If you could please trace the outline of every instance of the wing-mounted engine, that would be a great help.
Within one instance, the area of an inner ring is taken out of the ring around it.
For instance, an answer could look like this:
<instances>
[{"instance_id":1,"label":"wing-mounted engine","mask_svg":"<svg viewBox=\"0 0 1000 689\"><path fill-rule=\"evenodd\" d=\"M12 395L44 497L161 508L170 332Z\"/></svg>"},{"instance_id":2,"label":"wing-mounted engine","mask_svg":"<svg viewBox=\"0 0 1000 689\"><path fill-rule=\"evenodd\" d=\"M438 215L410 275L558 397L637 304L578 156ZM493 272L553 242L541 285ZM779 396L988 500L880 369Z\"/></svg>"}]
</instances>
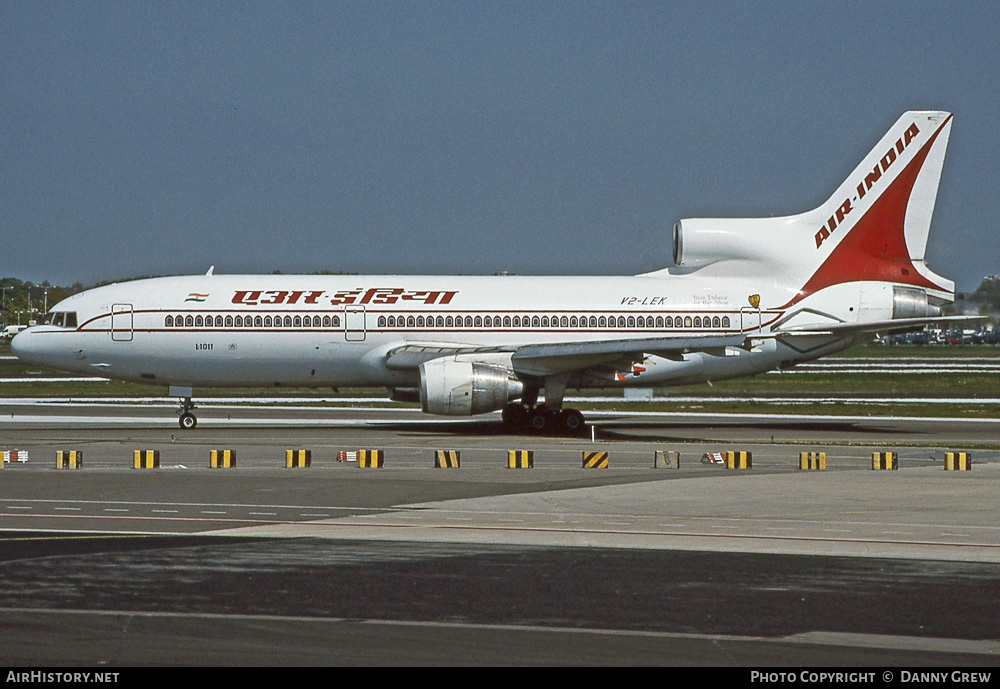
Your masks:
<instances>
[{"instance_id":1,"label":"wing-mounted engine","mask_svg":"<svg viewBox=\"0 0 1000 689\"><path fill-rule=\"evenodd\" d=\"M420 400L422 410L427 413L454 416L466 416L500 410L507 402L522 397L523 386L509 366L502 363L464 360L454 356L430 360L420 365Z\"/></svg>"}]
</instances>

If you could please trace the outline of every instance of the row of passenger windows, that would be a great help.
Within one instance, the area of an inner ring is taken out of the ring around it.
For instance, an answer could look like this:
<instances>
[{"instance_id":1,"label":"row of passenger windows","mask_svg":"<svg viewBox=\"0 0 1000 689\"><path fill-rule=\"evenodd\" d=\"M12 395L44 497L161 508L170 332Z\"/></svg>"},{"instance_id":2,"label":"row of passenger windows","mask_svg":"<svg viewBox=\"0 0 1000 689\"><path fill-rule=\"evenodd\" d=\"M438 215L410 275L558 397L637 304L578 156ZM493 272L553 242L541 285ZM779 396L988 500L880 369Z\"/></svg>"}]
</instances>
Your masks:
<instances>
[{"instance_id":1,"label":"row of passenger windows","mask_svg":"<svg viewBox=\"0 0 1000 689\"><path fill-rule=\"evenodd\" d=\"M676 316L627 316L599 316L582 317L572 316L525 316L454 316L427 316L398 316L379 316L378 321L378 328L421 328L425 327L448 328L547 328L551 327L568 328L649 328L695 327L730 328L730 317L713 316Z\"/></svg>"},{"instance_id":2,"label":"row of passenger windows","mask_svg":"<svg viewBox=\"0 0 1000 689\"><path fill-rule=\"evenodd\" d=\"M340 316L283 316L246 316L236 315L218 316L166 315L164 323L165 327L206 327L227 328L236 327L295 328L308 327L339 328L341 324Z\"/></svg>"},{"instance_id":3,"label":"row of passenger windows","mask_svg":"<svg viewBox=\"0 0 1000 689\"><path fill-rule=\"evenodd\" d=\"M379 315L377 322L377 328L494 328L498 329L525 328L709 328L730 328L730 318L726 316L599 316L503 316L389 316ZM341 323L340 315L311 316L249 316L234 315L219 316L166 315L164 327L201 327L310 328L339 328Z\"/></svg>"},{"instance_id":4,"label":"row of passenger windows","mask_svg":"<svg viewBox=\"0 0 1000 689\"><path fill-rule=\"evenodd\" d=\"M579 316L378 316L378 328L636 328L730 328L729 316ZM340 316L184 316L179 315L165 317L163 325L169 328L340 328Z\"/></svg>"}]
</instances>

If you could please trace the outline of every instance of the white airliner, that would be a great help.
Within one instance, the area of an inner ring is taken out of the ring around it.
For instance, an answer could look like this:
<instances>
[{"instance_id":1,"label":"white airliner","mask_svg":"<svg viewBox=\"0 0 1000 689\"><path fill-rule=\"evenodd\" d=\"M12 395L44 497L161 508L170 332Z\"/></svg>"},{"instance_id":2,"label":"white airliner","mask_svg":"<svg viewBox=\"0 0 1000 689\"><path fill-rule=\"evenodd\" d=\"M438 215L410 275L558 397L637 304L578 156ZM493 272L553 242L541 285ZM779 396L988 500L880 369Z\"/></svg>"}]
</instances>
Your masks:
<instances>
[{"instance_id":1,"label":"white airliner","mask_svg":"<svg viewBox=\"0 0 1000 689\"><path fill-rule=\"evenodd\" d=\"M24 361L116 379L169 386L169 394L182 399L180 426L194 428L193 389L199 386L385 386L393 400L416 401L430 414L464 416L502 410L504 421L515 428L581 430L583 415L562 405L567 388L689 384L750 375L814 359L871 339L872 333L912 329L941 319L940 306L954 301L954 283L929 271L924 254L952 121L947 112L911 111L903 115L835 192L817 209L794 216L757 219L683 219L673 226L673 267L630 277L214 275L167 277L126 282L84 291L56 304L42 323L15 336L12 351Z\"/></svg>"}]
</instances>

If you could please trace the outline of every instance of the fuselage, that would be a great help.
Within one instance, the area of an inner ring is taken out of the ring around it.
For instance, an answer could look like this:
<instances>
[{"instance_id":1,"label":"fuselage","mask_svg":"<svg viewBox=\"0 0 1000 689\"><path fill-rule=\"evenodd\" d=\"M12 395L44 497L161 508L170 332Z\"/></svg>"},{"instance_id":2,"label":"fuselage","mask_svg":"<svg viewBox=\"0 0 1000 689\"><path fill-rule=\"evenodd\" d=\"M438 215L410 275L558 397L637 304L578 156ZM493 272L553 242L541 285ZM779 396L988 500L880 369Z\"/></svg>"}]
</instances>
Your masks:
<instances>
[{"instance_id":1,"label":"fuselage","mask_svg":"<svg viewBox=\"0 0 1000 689\"><path fill-rule=\"evenodd\" d=\"M15 339L15 354L26 360L72 371L137 382L190 386L416 386L416 371L391 367L386 355L403 346L499 348L532 344L610 341L664 337L765 334L787 312L767 304L788 304L796 295L786 287L761 280L750 289L739 281L657 273L653 276L616 277L428 276L343 276L223 275L170 277L115 284L82 292L54 306L47 321ZM728 347L712 353L696 352L669 358L651 356L638 367L592 367L570 380L575 386L662 385L707 381L746 375L816 357L851 345L854 339L841 337L812 342L806 352L779 345L774 338L763 338L751 348ZM847 290L825 309L850 314L858 299Z\"/></svg>"}]
</instances>

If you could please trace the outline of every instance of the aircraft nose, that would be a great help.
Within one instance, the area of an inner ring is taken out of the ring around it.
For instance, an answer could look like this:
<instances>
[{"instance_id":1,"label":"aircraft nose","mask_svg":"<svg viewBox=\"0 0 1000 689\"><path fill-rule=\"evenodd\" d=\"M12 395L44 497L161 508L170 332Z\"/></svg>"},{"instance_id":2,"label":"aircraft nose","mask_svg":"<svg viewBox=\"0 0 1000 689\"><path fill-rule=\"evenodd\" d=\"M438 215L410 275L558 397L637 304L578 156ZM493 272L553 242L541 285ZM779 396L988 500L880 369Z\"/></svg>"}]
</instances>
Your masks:
<instances>
[{"instance_id":1,"label":"aircraft nose","mask_svg":"<svg viewBox=\"0 0 1000 689\"><path fill-rule=\"evenodd\" d=\"M45 363L41 357L45 354L40 349L37 337L32 338L34 328L28 328L15 335L11 342L11 352L19 359L28 363L33 363L40 364Z\"/></svg>"}]
</instances>

